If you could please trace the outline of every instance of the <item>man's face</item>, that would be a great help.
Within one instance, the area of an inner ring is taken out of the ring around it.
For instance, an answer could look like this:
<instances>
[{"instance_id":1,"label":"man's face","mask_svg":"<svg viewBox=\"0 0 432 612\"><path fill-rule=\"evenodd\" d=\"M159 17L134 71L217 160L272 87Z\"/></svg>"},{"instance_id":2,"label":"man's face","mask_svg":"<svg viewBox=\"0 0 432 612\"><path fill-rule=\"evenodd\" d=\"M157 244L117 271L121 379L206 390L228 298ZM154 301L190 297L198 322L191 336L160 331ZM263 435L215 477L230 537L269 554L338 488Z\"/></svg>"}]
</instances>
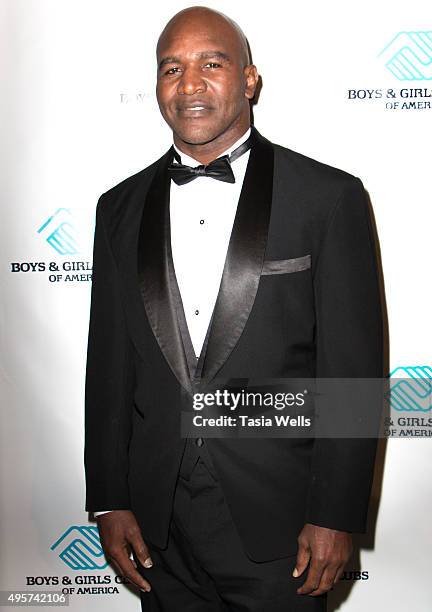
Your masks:
<instances>
[{"instance_id":1,"label":"man's face","mask_svg":"<svg viewBox=\"0 0 432 612\"><path fill-rule=\"evenodd\" d=\"M156 93L160 110L165 120L177 136L185 142L193 144L203 144L213 140L234 126L245 117L245 112L249 113L249 98L253 97L254 89L248 83L242 54L238 39L229 28L216 25L210 28L189 23L185 23L177 26L160 41L158 52L158 71Z\"/></svg>"}]
</instances>

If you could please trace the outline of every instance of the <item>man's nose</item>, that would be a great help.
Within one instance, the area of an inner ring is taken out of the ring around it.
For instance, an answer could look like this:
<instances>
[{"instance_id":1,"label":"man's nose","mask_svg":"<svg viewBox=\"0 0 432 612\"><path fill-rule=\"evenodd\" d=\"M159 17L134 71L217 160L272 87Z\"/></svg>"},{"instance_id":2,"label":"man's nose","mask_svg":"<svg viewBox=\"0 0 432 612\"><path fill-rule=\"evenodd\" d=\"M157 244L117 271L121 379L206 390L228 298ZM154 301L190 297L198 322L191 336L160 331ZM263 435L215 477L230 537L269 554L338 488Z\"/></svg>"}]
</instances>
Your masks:
<instances>
[{"instance_id":1,"label":"man's nose","mask_svg":"<svg viewBox=\"0 0 432 612\"><path fill-rule=\"evenodd\" d=\"M203 93L206 89L206 84L201 75L199 70L192 68L186 68L178 84L177 93L180 95L192 95L196 93Z\"/></svg>"}]
</instances>

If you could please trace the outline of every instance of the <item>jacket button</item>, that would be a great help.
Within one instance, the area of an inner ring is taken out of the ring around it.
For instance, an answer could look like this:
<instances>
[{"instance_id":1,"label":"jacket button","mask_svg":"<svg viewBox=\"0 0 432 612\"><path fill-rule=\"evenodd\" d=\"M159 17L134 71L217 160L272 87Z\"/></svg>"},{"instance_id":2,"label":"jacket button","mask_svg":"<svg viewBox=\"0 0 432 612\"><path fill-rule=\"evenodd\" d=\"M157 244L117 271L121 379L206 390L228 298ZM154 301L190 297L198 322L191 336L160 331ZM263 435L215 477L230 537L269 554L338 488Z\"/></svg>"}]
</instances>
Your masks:
<instances>
[{"instance_id":1,"label":"jacket button","mask_svg":"<svg viewBox=\"0 0 432 612\"><path fill-rule=\"evenodd\" d=\"M196 444L199 448L200 447L204 444L204 440L200 437L196 439Z\"/></svg>"}]
</instances>

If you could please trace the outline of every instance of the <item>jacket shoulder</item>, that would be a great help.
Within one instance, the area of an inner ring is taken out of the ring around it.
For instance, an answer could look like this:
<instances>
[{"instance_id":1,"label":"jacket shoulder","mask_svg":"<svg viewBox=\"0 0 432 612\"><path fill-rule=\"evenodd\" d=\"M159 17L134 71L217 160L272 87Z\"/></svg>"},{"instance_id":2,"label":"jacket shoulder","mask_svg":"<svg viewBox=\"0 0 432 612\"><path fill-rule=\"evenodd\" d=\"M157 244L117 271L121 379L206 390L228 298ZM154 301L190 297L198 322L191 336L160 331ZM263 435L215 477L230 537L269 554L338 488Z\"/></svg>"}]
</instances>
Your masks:
<instances>
[{"instance_id":1,"label":"jacket shoulder","mask_svg":"<svg viewBox=\"0 0 432 612\"><path fill-rule=\"evenodd\" d=\"M345 170L335 167L279 144L273 143L275 154L275 161L279 170L288 170L291 177L295 176L303 186L308 184L312 189L316 188L328 190L328 195L335 194L341 190L354 183L358 183L360 179L353 174Z\"/></svg>"},{"instance_id":2,"label":"jacket shoulder","mask_svg":"<svg viewBox=\"0 0 432 612\"><path fill-rule=\"evenodd\" d=\"M147 191L159 163L166 153L163 156L143 169L132 175L127 177L101 194L98 200L96 208L96 215L100 214L104 217L108 226L112 225L116 226L122 221L128 221L130 217L138 212L142 206L142 201Z\"/></svg>"},{"instance_id":3,"label":"jacket shoulder","mask_svg":"<svg viewBox=\"0 0 432 612\"><path fill-rule=\"evenodd\" d=\"M278 220L286 218L286 211L296 210L296 216L304 220L309 232L320 236L331 220L335 211L339 208L349 214L354 214L356 210L365 209L367 200L364 187L360 178L349 172L322 162L291 149L274 143L275 165L274 184L277 195Z\"/></svg>"},{"instance_id":4,"label":"jacket shoulder","mask_svg":"<svg viewBox=\"0 0 432 612\"><path fill-rule=\"evenodd\" d=\"M109 189L102 193L100 197L106 201L115 199L133 191L138 188L144 185L150 181L155 171L158 164L163 156L162 157L136 173L127 177L111 187Z\"/></svg>"}]
</instances>

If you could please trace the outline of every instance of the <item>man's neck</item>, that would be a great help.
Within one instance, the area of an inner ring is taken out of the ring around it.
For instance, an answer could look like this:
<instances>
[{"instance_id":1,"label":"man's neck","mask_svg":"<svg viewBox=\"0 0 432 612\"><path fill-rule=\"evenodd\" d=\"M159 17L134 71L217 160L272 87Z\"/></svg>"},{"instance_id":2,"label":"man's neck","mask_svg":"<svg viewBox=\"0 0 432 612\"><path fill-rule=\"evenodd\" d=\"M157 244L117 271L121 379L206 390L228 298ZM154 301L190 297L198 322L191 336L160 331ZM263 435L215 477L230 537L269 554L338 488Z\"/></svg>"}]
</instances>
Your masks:
<instances>
[{"instance_id":1,"label":"man's neck","mask_svg":"<svg viewBox=\"0 0 432 612\"><path fill-rule=\"evenodd\" d=\"M183 153L205 165L209 163L218 157L240 139L247 131L251 125L247 125L242 128L224 134L210 142L202 144L193 144L185 142L178 138L176 134L174 134L174 145Z\"/></svg>"}]
</instances>

